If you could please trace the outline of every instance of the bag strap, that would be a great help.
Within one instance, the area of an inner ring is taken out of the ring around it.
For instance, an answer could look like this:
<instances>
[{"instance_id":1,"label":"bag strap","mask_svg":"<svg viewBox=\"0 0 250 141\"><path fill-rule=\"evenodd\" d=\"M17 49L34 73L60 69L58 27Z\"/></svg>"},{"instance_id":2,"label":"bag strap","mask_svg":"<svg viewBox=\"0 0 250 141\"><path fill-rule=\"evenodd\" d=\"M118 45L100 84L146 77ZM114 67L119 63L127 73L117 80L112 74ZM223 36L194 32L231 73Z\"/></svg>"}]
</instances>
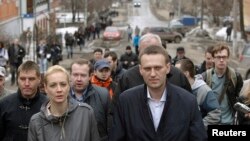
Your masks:
<instances>
[{"instance_id":1,"label":"bag strap","mask_svg":"<svg viewBox=\"0 0 250 141\"><path fill-rule=\"evenodd\" d=\"M227 88L228 87L229 81L225 81L223 90L222 91L218 100L219 104L221 104L221 103L224 98Z\"/></svg>"},{"instance_id":2,"label":"bag strap","mask_svg":"<svg viewBox=\"0 0 250 141\"><path fill-rule=\"evenodd\" d=\"M211 80L212 76L213 68L212 69L206 70L206 80L205 80L207 84L211 89L212 87L212 81Z\"/></svg>"}]
</instances>

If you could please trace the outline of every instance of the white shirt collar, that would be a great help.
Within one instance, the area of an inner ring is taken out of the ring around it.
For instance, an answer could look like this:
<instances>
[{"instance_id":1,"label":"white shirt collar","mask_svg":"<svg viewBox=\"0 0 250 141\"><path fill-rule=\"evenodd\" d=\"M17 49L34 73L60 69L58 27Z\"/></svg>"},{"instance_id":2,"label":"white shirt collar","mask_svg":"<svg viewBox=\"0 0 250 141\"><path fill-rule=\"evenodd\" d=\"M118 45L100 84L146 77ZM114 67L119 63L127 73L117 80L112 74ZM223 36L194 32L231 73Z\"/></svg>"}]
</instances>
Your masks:
<instances>
[{"instance_id":1,"label":"white shirt collar","mask_svg":"<svg viewBox=\"0 0 250 141\"><path fill-rule=\"evenodd\" d=\"M160 100L160 102L165 102L166 100L166 87L163 92L162 96ZM156 100L152 98L148 89L149 89L147 86L147 98L155 101Z\"/></svg>"}]
</instances>

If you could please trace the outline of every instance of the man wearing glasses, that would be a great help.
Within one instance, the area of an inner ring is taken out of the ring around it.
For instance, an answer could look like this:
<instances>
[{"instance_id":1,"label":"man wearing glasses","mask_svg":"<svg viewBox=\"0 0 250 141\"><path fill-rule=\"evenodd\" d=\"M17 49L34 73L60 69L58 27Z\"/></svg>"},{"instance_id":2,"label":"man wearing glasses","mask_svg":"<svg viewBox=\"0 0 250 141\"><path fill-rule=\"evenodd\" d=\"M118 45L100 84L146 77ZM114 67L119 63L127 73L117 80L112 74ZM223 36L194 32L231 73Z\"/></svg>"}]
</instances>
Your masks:
<instances>
[{"instance_id":1,"label":"man wearing glasses","mask_svg":"<svg viewBox=\"0 0 250 141\"><path fill-rule=\"evenodd\" d=\"M238 97L243 84L243 82L242 78L240 74L236 72L230 67L228 65L230 53L229 47L225 44L224 44L218 43L220 44L215 45L212 51L212 55L214 62L214 68L212 68L208 70L202 74L204 79L214 92L217 98L220 105L221 111L221 117L220 124L223 125L232 125L233 123L235 111L233 107L233 106L236 102L236 98Z\"/></svg>"}]
</instances>

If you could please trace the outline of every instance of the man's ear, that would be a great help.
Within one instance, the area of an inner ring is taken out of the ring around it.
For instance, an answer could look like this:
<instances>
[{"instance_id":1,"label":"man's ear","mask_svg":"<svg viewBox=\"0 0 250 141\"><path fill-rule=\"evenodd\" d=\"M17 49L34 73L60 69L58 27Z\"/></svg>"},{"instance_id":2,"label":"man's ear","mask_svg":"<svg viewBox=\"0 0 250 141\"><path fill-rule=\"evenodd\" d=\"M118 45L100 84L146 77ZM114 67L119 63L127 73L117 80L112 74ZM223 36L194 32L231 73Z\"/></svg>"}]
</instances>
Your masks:
<instances>
[{"instance_id":1,"label":"man's ear","mask_svg":"<svg viewBox=\"0 0 250 141\"><path fill-rule=\"evenodd\" d=\"M142 73L142 67L139 63L139 69L141 75Z\"/></svg>"},{"instance_id":2,"label":"man's ear","mask_svg":"<svg viewBox=\"0 0 250 141\"><path fill-rule=\"evenodd\" d=\"M90 73L89 77L91 78L94 74L94 72Z\"/></svg>"},{"instance_id":3,"label":"man's ear","mask_svg":"<svg viewBox=\"0 0 250 141\"><path fill-rule=\"evenodd\" d=\"M169 74L171 69L171 63L170 62L166 64L167 70L166 74Z\"/></svg>"}]
</instances>

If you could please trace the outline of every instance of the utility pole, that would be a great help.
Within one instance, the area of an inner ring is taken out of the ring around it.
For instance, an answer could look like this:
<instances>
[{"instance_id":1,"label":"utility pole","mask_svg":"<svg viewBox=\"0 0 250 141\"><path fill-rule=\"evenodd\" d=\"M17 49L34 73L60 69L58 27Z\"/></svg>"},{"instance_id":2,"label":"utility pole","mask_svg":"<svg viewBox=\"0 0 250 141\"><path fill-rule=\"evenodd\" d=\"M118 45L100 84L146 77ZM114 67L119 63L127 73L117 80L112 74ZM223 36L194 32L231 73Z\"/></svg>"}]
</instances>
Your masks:
<instances>
[{"instance_id":1,"label":"utility pole","mask_svg":"<svg viewBox=\"0 0 250 141\"><path fill-rule=\"evenodd\" d=\"M21 34L22 34L24 30L23 17L23 6L22 5L23 1L20 0L19 3L19 12L21 13L19 13L21 25L21 31L20 29Z\"/></svg>"},{"instance_id":2,"label":"utility pole","mask_svg":"<svg viewBox=\"0 0 250 141\"><path fill-rule=\"evenodd\" d=\"M33 0L33 17L34 21L33 30L33 61L37 62L36 57L36 49L38 45L38 27L36 22L37 16L36 18L37 14L36 10L37 6L37 1L35 0ZM34 37L35 39L35 44L34 41Z\"/></svg>"},{"instance_id":3,"label":"utility pole","mask_svg":"<svg viewBox=\"0 0 250 141\"><path fill-rule=\"evenodd\" d=\"M179 0L178 9L178 17L181 17L181 10L182 4L182 0Z\"/></svg>"},{"instance_id":4,"label":"utility pole","mask_svg":"<svg viewBox=\"0 0 250 141\"><path fill-rule=\"evenodd\" d=\"M236 57L237 43L237 0L234 0L233 3L233 20L234 18L233 23L233 52L232 50L233 54L233 57Z\"/></svg>"},{"instance_id":5,"label":"utility pole","mask_svg":"<svg viewBox=\"0 0 250 141\"><path fill-rule=\"evenodd\" d=\"M200 18L201 21L200 28L203 29L203 21L204 9L204 5L203 0L201 0L201 20Z\"/></svg>"},{"instance_id":6,"label":"utility pole","mask_svg":"<svg viewBox=\"0 0 250 141\"><path fill-rule=\"evenodd\" d=\"M84 17L84 25L85 23L84 27L86 28L87 27L87 23L88 13L88 0L85 0L85 9L84 7L85 11L84 14L85 12Z\"/></svg>"},{"instance_id":7,"label":"utility pole","mask_svg":"<svg viewBox=\"0 0 250 141\"><path fill-rule=\"evenodd\" d=\"M51 23L50 14L51 10L50 12L51 5L50 4L50 0L48 0L48 17L45 18L48 20L46 20L48 23L48 27L47 25L48 29L48 35L52 34L49 32L51 31L50 28Z\"/></svg>"}]
</instances>

